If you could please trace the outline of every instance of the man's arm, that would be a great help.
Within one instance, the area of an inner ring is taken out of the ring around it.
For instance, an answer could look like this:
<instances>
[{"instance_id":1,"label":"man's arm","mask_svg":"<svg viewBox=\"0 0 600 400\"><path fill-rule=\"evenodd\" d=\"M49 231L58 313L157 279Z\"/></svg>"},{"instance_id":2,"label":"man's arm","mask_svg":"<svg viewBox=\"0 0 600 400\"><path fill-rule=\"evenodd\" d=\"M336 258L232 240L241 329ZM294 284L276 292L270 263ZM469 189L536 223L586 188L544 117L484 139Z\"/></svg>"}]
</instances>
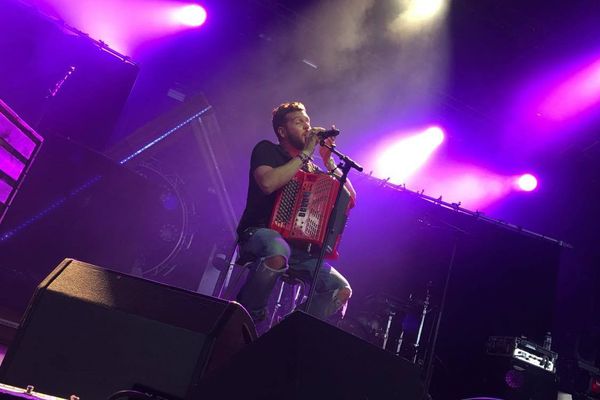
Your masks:
<instances>
[{"instance_id":1,"label":"man's arm","mask_svg":"<svg viewBox=\"0 0 600 400\"><path fill-rule=\"evenodd\" d=\"M256 168L253 173L254 178L256 181L262 192L268 195L279 189L289 182L303 165L303 163L300 157L293 157L292 159L282 166L274 168L266 165L261 165Z\"/></svg>"},{"instance_id":2,"label":"man's arm","mask_svg":"<svg viewBox=\"0 0 600 400\"><path fill-rule=\"evenodd\" d=\"M296 156L294 157L284 165L277 167L273 167L266 165L260 165L255 168L253 172L254 179L255 179L262 192L268 195L279 189L289 182L303 165L303 160L312 156L318 139L316 135L312 134L307 140L303 150L300 152L300 156Z\"/></svg>"}]
</instances>

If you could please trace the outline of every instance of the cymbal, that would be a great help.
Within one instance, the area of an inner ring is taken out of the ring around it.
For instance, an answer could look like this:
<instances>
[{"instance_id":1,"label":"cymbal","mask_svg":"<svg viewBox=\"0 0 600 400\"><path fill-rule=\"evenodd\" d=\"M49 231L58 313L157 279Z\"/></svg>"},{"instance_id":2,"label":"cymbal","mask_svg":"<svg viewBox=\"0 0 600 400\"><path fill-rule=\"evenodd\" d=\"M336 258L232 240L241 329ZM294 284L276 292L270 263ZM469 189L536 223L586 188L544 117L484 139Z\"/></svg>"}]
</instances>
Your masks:
<instances>
[{"instance_id":1,"label":"cymbal","mask_svg":"<svg viewBox=\"0 0 600 400\"><path fill-rule=\"evenodd\" d=\"M408 311L413 308L417 306L423 306L424 304L423 300L417 299L410 297L406 299L402 299L396 296L385 293L374 293L366 296L366 304L373 305L381 307L382 306L386 307L392 311Z\"/></svg>"}]
</instances>

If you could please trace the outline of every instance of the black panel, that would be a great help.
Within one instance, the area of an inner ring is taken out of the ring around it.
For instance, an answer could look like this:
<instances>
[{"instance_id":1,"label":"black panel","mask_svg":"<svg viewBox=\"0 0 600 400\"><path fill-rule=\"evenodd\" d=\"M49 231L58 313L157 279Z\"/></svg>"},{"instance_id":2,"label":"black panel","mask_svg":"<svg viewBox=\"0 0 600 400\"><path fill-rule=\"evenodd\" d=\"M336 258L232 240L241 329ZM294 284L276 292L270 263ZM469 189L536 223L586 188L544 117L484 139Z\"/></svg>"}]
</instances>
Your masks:
<instances>
[{"instance_id":1,"label":"black panel","mask_svg":"<svg viewBox=\"0 0 600 400\"><path fill-rule=\"evenodd\" d=\"M307 314L297 311L292 314L234 357L230 365L218 375L206 380L202 394L205 398L234 399L241 398L264 399L387 399L422 400L422 387L416 367L405 360L394 356L358 338ZM228 383L232 379L235 385Z\"/></svg>"},{"instance_id":2,"label":"black panel","mask_svg":"<svg viewBox=\"0 0 600 400\"><path fill-rule=\"evenodd\" d=\"M131 389L138 385L178 398L194 398L200 377L206 372L217 368L255 337L254 327L246 312L239 305L118 273L72 260L65 260L39 287L0 369L0 379L9 384L22 387L32 384L39 390L65 397L75 393L83 398L104 399L119 390Z\"/></svg>"}]
</instances>

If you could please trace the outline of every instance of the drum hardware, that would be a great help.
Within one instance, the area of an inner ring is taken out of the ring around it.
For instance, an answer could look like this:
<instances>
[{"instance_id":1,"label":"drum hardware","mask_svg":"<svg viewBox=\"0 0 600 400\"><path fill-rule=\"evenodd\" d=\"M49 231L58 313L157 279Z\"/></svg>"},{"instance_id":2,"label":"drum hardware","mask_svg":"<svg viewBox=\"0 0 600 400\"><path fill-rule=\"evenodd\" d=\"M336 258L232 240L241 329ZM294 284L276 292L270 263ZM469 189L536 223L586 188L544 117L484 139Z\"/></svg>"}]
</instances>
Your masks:
<instances>
[{"instance_id":1,"label":"drum hardware","mask_svg":"<svg viewBox=\"0 0 600 400\"><path fill-rule=\"evenodd\" d=\"M390 310L388 315L386 328L385 331L383 339L382 347L385 351L389 337L389 335L393 319L396 315L395 311L391 310Z\"/></svg>"},{"instance_id":2,"label":"drum hardware","mask_svg":"<svg viewBox=\"0 0 600 400\"><path fill-rule=\"evenodd\" d=\"M380 294L367 296L367 309L365 314L370 317L363 317L361 322L371 329L374 344L380 346L383 350L387 350L388 344L392 335L392 331L396 317L401 316L403 318L412 306L411 300L407 301L390 295ZM401 335L404 333L401 328ZM395 346L398 347L398 341Z\"/></svg>"},{"instance_id":3,"label":"drum hardware","mask_svg":"<svg viewBox=\"0 0 600 400\"><path fill-rule=\"evenodd\" d=\"M404 330L402 330L397 341L397 345L396 347L395 354L398 356L400 356L400 350L401 350L404 338Z\"/></svg>"},{"instance_id":4,"label":"drum hardware","mask_svg":"<svg viewBox=\"0 0 600 400\"><path fill-rule=\"evenodd\" d=\"M429 315L432 311L431 282L429 282L426 291L425 300L419 300L411 293L406 300L383 293L368 295L365 302L365 307L359 315L345 325L354 333L359 332L360 337L397 356L405 358L421 366L424 348L423 342ZM360 331L357 326L361 327Z\"/></svg>"},{"instance_id":5,"label":"drum hardware","mask_svg":"<svg viewBox=\"0 0 600 400\"><path fill-rule=\"evenodd\" d=\"M426 317L430 310L431 294L431 289L433 284L431 281L427 284L425 300L423 302L423 306L421 314L420 322L416 340L414 344L414 354L412 359L413 363L417 363L418 356L420 347L420 342L422 337L423 329L425 323Z\"/></svg>"}]
</instances>

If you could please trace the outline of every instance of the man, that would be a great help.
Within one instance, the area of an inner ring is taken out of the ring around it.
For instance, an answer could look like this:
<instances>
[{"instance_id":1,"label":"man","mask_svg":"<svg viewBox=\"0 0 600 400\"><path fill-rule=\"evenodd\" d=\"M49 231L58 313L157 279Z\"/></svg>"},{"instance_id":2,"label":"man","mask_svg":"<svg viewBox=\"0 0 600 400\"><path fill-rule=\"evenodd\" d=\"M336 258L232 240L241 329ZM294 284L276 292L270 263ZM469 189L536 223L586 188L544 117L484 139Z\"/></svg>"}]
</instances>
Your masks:
<instances>
[{"instance_id":1,"label":"man","mask_svg":"<svg viewBox=\"0 0 600 400\"><path fill-rule=\"evenodd\" d=\"M249 184L246 207L237 230L241 256L256 259L250 269L248 277L237 298L256 321L265 319L268 299L277 279L289 268L297 276L313 277L319 252L316 248L311 251L305 246L289 245L278 232L267 228L276 197L276 192L288 183L301 168L308 173L320 170L311 160L319 139L317 133L325 130L321 128L311 128L310 119L303 104L298 102L283 103L272 112L272 125L278 140L278 145L264 139L253 148L249 177ZM343 315L352 292L348 281L330 265L324 263L320 272L315 294L308 313L325 320L336 315ZM321 146L319 152L325 166L330 173L340 175L328 148ZM354 201L356 193L348 181L345 187ZM332 137L325 140L330 145L335 141Z\"/></svg>"}]
</instances>

